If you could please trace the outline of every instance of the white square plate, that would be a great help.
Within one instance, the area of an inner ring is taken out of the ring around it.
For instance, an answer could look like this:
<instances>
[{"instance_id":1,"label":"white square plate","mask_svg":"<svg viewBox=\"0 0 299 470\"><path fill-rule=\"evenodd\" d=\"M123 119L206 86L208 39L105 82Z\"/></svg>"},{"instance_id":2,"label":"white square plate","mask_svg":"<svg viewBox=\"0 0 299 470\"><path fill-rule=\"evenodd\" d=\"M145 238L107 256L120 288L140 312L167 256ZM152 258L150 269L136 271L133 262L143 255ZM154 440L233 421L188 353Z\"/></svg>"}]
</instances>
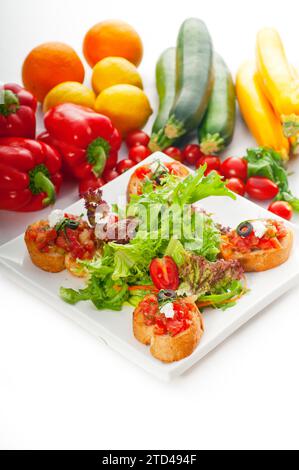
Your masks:
<instances>
[{"instance_id":1,"label":"white square plate","mask_svg":"<svg viewBox=\"0 0 299 470\"><path fill-rule=\"evenodd\" d=\"M163 380L168 380L181 374L189 368L262 309L274 301L285 292L296 284L299 279L299 228L288 223L294 233L294 247L289 260L281 266L266 272L247 275L250 292L239 300L235 307L225 311L217 310L206 310L204 314L205 324L205 332L199 345L192 355L178 362L167 364L162 363L152 357L147 347L139 343L134 337L132 331L132 307L125 307L119 312L104 310L99 311L89 302L81 302L74 306L69 305L60 300L58 293L60 285L77 288L82 285L82 281L71 276L66 271L56 274L51 274L40 270L32 264L26 250L22 235L0 247L0 261L18 284L30 290L34 296L41 298L68 317L76 322L103 341L109 346L130 360ZM214 214L214 218L225 225L233 227L245 219L265 218L274 216L262 208L242 197L238 197L236 201L226 197L211 197L201 201L201 205L208 211ZM125 196L127 183L134 169L127 172L104 186L103 191L104 199L111 203L115 202L120 195ZM80 215L83 211L83 202L81 200L65 209L65 211ZM158 157L164 161L172 160L165 155L157 152L153 154L140 164L149 163ZM38 219L38 213L32 215L33 221Z\"/></svg>"}]
</instances>

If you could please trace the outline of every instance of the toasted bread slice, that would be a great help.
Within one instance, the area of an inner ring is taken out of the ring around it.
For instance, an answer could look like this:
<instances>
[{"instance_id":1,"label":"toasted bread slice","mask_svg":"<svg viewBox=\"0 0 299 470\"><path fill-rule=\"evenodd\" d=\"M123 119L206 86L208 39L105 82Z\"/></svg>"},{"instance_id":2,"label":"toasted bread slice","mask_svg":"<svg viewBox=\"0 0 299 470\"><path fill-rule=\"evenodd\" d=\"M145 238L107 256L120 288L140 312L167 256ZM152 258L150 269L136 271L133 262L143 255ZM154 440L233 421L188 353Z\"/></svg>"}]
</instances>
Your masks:
<instances>
[{"instance_id":1,"label":"toasted bread slice","mask_svg":"<svg viewBox=\"0 0 299 470\"><path fill-rule=\"evenodd\" d=\"M143 184L143 180L138 176L138 168L131 176L128 184L127 191L127 198L129 199L130 195L135 194L141 194ZM179 162L174 160L173 162L169 162L163 163L169 170L173 174L183 179L189 175L189 170L184 165ZM142 166L146 168L150 168L150 164Z\"/></svg>"},{"instance_id":2,"label":"toasted bread slice","mask_svg":"<svg viewBox=\"0 0 299 470\"><path fill-rule=\"evenodd\" d=\"M59 247L53 246L51 248L48 252L43 252L38 249L36 242L31 239L29 235L30 225L26 231L24 237L28 252L32 261L36 266L45 271L56 273L65 270L65 253Z\"/></svg>"},{"instance_id":3,"label":"toasted bread slice","mask_svg":"<svg viewBox=\"0 0 299 470\"><path fill-rule=\"evenodd\" d=\"M150 351L153 356L163 362L168 363L181 360L191 354L197 346L203 334L204 330L203 318L198 309L191 313L192 318L192 322L189 328L176 336L164 335L157 335L153 334L151 338Z\"/></svg>"},{"instance_id":4,"label":"toasted bread slice","mask_svg":"<svg viewBox=\"0 0 299 470\"><path fill-rule=\"evenodd\" d=\"M144 321L144 316L139 304L135 309L133 313L133 331L135 338L143 344L148 345L150 345L152 336L153 336L154 332L154 325L146 325Z\"/></svg>"},{"instance_id":5,"label":"toasted bread slice","mask_svg":"<svg viewBox=\"0 0 299 470\"><path fill-rule=\"evenodd\" d=\"M291 230L288 230L286 235L280 242L281 247L273 249L252 251L248 253L242 253L234 251L227 250L225 244L221 246L221 255L225 260L232 259L236 259L241 263L243 267L246 272L259 272L268 270L276 267L282 264L288 260L292 248L293 242L293 234Z\"/></svg>"},{"instance_id":6,"label":"toasted bread slice","mask_svg":"<svg viewBox=\"0 0 299 470\"><path fill-rule=\"evenodd\" d=\"M160 335L154 333L155 326L151 325L149 326L145 324L142 310L138 305L133 314L133 330L135 338L143 344L150 345L150 351L153 356L163 362L168 363L180 360L190 355L194 350L198 344L204 332L204 325L202 316L195 304L194 305L194 310L190 312L191 316L191 325L184 331L174 336L168 334Z\"/></svg>"}]
</instances>

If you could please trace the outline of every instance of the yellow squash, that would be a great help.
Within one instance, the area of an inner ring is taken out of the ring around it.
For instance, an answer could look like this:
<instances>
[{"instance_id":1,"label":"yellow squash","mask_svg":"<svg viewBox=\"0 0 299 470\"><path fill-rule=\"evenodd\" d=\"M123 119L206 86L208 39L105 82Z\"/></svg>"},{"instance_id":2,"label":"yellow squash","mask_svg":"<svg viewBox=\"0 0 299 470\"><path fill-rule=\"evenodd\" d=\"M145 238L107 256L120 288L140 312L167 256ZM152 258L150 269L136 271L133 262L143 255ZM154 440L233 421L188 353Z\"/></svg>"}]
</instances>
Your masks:
<instances>
[{"instance_id":1,"label":"yellow squash","mask_svg":"<svg viewBox=\"0 0 299 470\"><path fill-rule=\"evenodd\" d=\"M259 145L272 148L281 153L283 159L287 160L289 152L289 143L283 133L282 126L279 119L262 91L258 74L254 62L248 61L241 66L238 71L236 81L236 93L242 115L249 129Z\"/></svg>"},{"instance_id":2,"label":"yellow squash","mask_svg":"<svg viewBox=\"0 0 299 470\"><path fill-rule=\"evenodd\" d=\"M263 89L278 116L283 123L285 136L289 137L297 133L299 128L299 81L292 66L288 61L285 52L284 47L278 32L274 29L268 28L264 28L258 32L256 46L256 61L257 67L261 80Z\"/></svg>"}]
</instances>

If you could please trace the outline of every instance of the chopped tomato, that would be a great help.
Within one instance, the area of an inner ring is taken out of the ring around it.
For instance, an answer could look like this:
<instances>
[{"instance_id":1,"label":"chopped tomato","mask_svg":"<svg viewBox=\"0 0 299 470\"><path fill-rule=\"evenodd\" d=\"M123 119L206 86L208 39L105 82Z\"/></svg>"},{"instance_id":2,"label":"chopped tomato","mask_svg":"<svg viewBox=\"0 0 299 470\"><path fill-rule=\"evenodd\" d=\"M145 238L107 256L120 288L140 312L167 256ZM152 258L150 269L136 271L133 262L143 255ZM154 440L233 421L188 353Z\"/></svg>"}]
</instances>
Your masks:
<instances>
[{"instance_id":1,"label":"chopped tomato","mask_svg":"<svg viewBox=\"0 0 299 470\"><path fill-rule=\"evenodd\" d=\"M149 294L141 301L138 307L142 312L144 317L144 321L147 326L151 326L154 325L154 331L156 335L164 335L168 334L172 336L175 336L190 327L191 321L190 312L194 309L194 305L182 299L177 299L173 302L174 318L167 318L164 314L160 312L159 306L156 295Z\"/></svg>"},{"instance_id":2,"label":"chopped tomato","mask_svg":"<svg viewBox=\"0 0 299 470\"><path fill-rule=\"evenodd\" d=\"M148 166L142 166L138 168L137 168L135 172L136 176L140 179L142 180L146 177L145 176L152 172Z\"/></svg>"},{"instance_id":3,"label":"chopped tomato","mask_svg":"<svg viewBox=\"0 0 299 470\"><path fill-rule=\"evenodd\" d=\"M162 257L164 258L157 258L153 259L150 265L149 269L152 280L155 286L159 289L169 289L176 290L179 285L179 278L178 269L176 264L171 257L167 256Z\"/></svg>"},{"instance_id":4,"label":"chopped tomato","mask_svg":"<svg viewBox=\"0 0 299 470\"><path fill-rule=\"evenodd\" d=\"M241 253L247 253L251 251L260 250L266 250L280 247L280 241L287 235L287 230L283 223L273 220L267 220L267 229L263 237L260 238L256 237L253 231L246 237L239 236L235 230L231 231L228 235L224 237L224 242L227 248L237 251Z\"/></svg>"}]
</instances>

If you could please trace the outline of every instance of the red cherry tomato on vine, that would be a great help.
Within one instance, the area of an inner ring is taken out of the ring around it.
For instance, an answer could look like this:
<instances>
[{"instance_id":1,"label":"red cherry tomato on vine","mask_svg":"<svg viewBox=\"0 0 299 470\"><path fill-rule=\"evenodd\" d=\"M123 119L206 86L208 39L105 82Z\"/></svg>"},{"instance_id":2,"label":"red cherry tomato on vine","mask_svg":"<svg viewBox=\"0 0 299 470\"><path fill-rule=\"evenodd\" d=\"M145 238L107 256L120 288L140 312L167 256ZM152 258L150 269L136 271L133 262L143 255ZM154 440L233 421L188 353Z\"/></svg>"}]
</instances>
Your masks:
<instances>
[{"instance_id":1,"label":"red cherry tomato on vine","mask_svg":"<svg viewBox=\"0 0 299 470\"><path fill-rule=\"evenodd\" d=\"M244 196L245 192L245 184L241 179L233 177L234 178L229 178L225 186L233 192L242 196Z\"/></svg>"},{"instance_id":2,"label":"red cherry tomato on vine","mask_svg":"<svg viewBox=\"0 0 299 470\"><path fill-rule=\"evenodd\" d=\"M134 146L139 145L147 146L150 140L150 137L144 131L138 130L136 131L132 131L127 134L126 140L126 144L129 149Z\"/></svg>"},{"instance_id":3,"label":"red cherry tomato on vine","mask_svg":"<svg viewBox=\"0 0 299 470\"><path fill-rule=\"evenodd\" d=\"M140 162L146 158L151 154L151 152L149 148L143 145L136 145L130 148L128 156L130 157L128 158L132 160L136 163L138 163Z\"/></svg>"},{"instance_id":4,"label":"red cherry tomato on vine","mask_svg":"<svg viewBox=\"0 0 299 470\"><path fill-rule=\"evenodd\" d=\"M159 289L169 289L176 290L179 285L179 276L178 269L176 264L172 258L168 256L164 256L163 258L156 258L152 260L149 269L152 280L155 286Z\"/></svg>"},{"instance_id":5,"label":"red cherry tomato on vine","mask_svg":"<svg viewBox=\"0 0 299 470\"><path fill-rule=\"evenodd\" d=\"M222 173L227 179L235 177L240 179L244 181L246 181L247 177L247 161L241 158L235 157L229 157L222 162L221 167L221 171Z\"/></svg>"},{"instance_id":6,"label":"red cherry tomato on vine","mask_svg":"<svg viewBox=\"0 0 299 470\"><path fill-rule=\"evenodd\" d=\"M246 187L246 192L250 197L254 199L263 201L264 200L272 199L278 194L279 190L278 186L274 182L267 178L258 176L253 176L255 177L251 177L247 180Z\"/></svg>"},{"instance_id":7,"label":"red cherry tomato on vine","mask_svg":"<svg viewBox=\"0 0 299 470\"><path fill-rule=\"evenodd\" d=\"M115 170L117 169L110 169L112 170L107 169L107 170L105 169L102 176L105 182L107 182L111 181L117 177L119 176L119 173Z\"/></svg>"},{"instance_id":8,"label":"red cherry tomato on vine","mask_svg":"<svg viewBox=\"0 0 299 470\"><path fill-rule=\"evenodd\" d=\"M97 177L99 178L94 177L86 180L81 180L79 184L79 196L82 197L84 193L85 193L89 190L95 190L103 186L105 183L104 179L101 177Z\"/></svg>"},{"instance_id":9,"label":"red cherry tomato on vine","mask_svg":"<svg viewBox=\"0 0 299 470\"><path fill-rule=\"evenodd\" d=\"M126 171L136 165L136 162L130 159L126 159L119 161L116 167L117 172L120 174L124 173Z\"/></svg>"},{"instance_id":10,"label":"red cherry tomato on vine","mask_svg":"<svg viewBox=\"0 0 299 470\"><path fill-rule=\"evenodd\" d=\"M291 206L288 202L284 201L274 201L269 205L268 210L273 213L287 220L291 220L291 219L293 215L293 210Z\"/></svg>"},{"instance_id":11,"label":"red cherry tomato on vine","mask_svg":"<svg viewBox=\"0 0 299 470\"><path fill-rule=\"evenodd\" d=\"M182 159L191 165L195 165L197 161L205 156L200 149L200 146L196 144L189 144L184 148L182 153L183 157L184 158Z\"/></svg>"},{"instance_id":12,"label":"red cherry tomato on vine","mask_svg":"<svg viewBox=\"0 0 299 470\"><path fill-rule=\"evenodd\" d=\"M183 160L183 158L181 150L179 148L172 146L163 150L163 154L164 153L175 160L182 162Z\"/></svg>"},{"instance_id":13,"label":"red cherry tomato on vine","mask_svg":"<svg viewBox=\"0 0 299 470\"><path fill-rule=\"evenodd\" d=\"M220 157L209 155L211 156L205 156L200 158L196 163L196 168L198 168L201 166L205 164L207 165L207 170L206 168L205 175L206 175L212 170L216 170L217 172L221 172L221 162L219 158Z\"/></svg>"}]
</instances>

